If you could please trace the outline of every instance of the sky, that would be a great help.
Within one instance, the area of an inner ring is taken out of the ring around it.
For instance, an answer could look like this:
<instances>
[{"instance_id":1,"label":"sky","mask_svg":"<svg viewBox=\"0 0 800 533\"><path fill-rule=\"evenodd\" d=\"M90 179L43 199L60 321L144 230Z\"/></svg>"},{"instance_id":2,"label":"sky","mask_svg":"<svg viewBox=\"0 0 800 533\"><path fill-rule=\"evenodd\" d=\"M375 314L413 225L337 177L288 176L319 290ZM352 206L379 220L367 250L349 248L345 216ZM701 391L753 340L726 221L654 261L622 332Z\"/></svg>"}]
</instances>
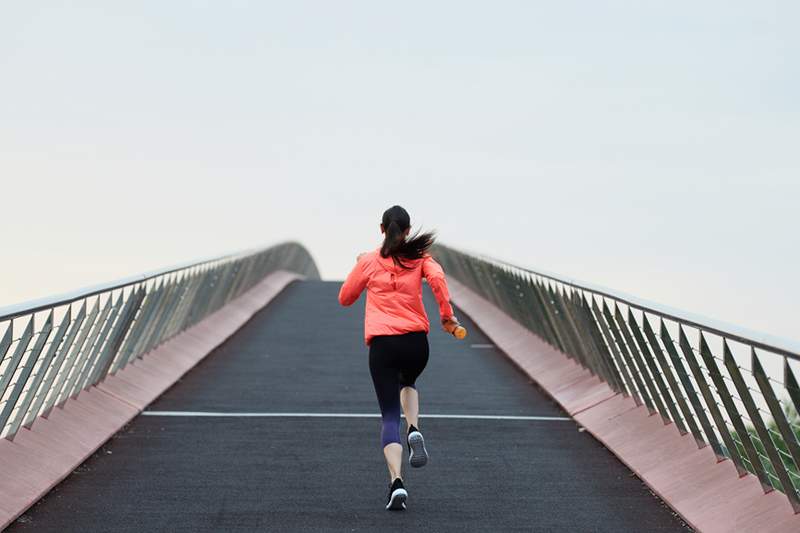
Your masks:
<instances>
[{"instance_id":1,"label":"sky","mask_svg":"<svg viewBox=\"0 0 800 533\"><path fill-rule=\"evenodd\" d=\"M587 281L759 331L797 340L800 257L798 211L800 192L800 34L795 30L800 8L796 2L677 1L451 2L208 2L172 0L168 2L0 2L0 307L193 259L294 239L308 247L326 280L344 279L358 253L380 245L379 221L383 210L397 203L410 211L413 226L438 232L440 242Z\"/></svg>"}]
</instances>

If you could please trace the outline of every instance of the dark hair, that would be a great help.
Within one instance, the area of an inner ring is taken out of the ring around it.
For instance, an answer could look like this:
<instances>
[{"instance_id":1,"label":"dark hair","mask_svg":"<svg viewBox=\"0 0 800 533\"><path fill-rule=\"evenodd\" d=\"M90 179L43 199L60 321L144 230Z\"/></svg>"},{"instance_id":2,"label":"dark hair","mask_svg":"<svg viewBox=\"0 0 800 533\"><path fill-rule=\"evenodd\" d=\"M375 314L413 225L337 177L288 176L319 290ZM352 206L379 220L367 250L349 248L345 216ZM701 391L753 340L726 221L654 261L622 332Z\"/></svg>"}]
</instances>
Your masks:
<instances>
[{"instance_id":1,"label":"dark hair","mask_svg":"<svg viewBox=\"0 0 800 533\"><path fill-rule=\"evenodd\" d=\"M403 232L410 227L410 217L407 211L399 205L395 205L383 212L382 221L385 233L384 241L380 251L382 257L392 257L395 264L405 269L412 268L404 264L402 260L411 260L423 258L435 240L435 234L432 232L420 233L419 230L412 236L407 239L403 237Z\"/></svg>"}]
</instances>

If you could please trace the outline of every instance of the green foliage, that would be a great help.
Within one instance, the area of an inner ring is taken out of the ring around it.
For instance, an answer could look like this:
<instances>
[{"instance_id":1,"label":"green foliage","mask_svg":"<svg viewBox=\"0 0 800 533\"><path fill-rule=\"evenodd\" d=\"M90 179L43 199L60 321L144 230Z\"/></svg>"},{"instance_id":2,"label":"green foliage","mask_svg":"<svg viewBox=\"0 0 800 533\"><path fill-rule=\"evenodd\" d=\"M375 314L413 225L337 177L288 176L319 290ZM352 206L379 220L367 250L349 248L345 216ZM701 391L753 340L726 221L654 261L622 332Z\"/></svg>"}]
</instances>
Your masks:
<instances>
[{"instance_id":1,"label":"green foliage","mask_svg":"<svg viewBox=\"0 0 800 533\"><path fill-rule=\"evenodd\" d=\"M800 470L791 457L789 449L774 420L771 419L765 423L774 446L778 449L781 460L793 483L795 491L800 489ZM749 436L760 457L763 468L768 475L773 486L777 489L786 492L779 481L774 467L767 454L764 444L759 437L757 432L752 425L748 424L746 429ZM783 403L784 412L796 441L800 443L800 416L792 403ZM743 460L745 468L755 474L753 466L748 459L741 441L740 437L734 429L727 428L733 438L739 453ZM726 454L730 455L726 449Z\"/></svg>"}]
</instances>

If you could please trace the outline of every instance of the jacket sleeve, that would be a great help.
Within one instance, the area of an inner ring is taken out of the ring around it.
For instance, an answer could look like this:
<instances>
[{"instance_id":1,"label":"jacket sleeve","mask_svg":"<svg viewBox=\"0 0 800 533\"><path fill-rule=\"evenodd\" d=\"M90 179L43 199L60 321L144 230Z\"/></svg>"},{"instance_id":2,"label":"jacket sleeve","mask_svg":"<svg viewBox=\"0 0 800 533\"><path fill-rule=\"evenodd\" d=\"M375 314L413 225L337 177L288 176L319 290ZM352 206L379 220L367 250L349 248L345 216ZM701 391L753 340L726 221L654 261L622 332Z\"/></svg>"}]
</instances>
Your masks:
<instances>
[{"instance_id":1,"label":"jacket sleeve","mask_svg":"<svg viewBox=\"0 0 800 533\"><path fill-rule=\"evenodd\" d=\"M359 259L356 264L347 277L341 288L338 296L339 302L342 306L348 306L353 304L359 298L367 283L368 279L364 272L364 259Z\"/></svg>"},{"instance_id":2,"label":"jacket sleeve","mask_svg":"<svg viewBox=\"0 0 800 533\"><path fill-rule=\"evenodd\" d=\"M426 256L422 266L423 276L427 281L431 288L438 303L439 308L440 318L444 319L453 317L454 313L450 301L450 297L443 269L431 256Z\"/></svg>"}]
</instances>

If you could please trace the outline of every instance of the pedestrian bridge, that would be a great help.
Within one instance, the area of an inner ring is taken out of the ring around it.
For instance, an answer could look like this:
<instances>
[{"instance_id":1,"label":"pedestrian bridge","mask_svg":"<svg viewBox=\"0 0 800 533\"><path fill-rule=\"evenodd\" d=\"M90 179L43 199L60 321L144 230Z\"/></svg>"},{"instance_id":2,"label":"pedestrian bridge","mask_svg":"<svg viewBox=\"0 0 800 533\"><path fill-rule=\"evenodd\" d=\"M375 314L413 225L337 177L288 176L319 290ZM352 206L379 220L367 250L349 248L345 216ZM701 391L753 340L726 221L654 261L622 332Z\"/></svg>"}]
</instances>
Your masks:
<instances>
[{"instance_id":1,"label":"pedestrian bridge","mask_svg":"<svg viewBox=\"0 0 800 533\"><path fill-rule=\"evenodd\" d=\"M389 478L380 448L380 421L363 342L363 304L342 309L336 299L341 282L320 281L313 259L299 243L287 244L178 266L44 300L0 309L0 527L13 531L615 531L800 531L798 417L797 346L617 293L442 246L433 252L446 271L456 312L470 335L461 341L435 328L430 333L431 358L419 381L421 422L431 460L424 469L403 468L409 498L406 512L383 510ZM434 325L438 316L435 300L426 286L423 300Z\"/></svg>"}]
</instances>

